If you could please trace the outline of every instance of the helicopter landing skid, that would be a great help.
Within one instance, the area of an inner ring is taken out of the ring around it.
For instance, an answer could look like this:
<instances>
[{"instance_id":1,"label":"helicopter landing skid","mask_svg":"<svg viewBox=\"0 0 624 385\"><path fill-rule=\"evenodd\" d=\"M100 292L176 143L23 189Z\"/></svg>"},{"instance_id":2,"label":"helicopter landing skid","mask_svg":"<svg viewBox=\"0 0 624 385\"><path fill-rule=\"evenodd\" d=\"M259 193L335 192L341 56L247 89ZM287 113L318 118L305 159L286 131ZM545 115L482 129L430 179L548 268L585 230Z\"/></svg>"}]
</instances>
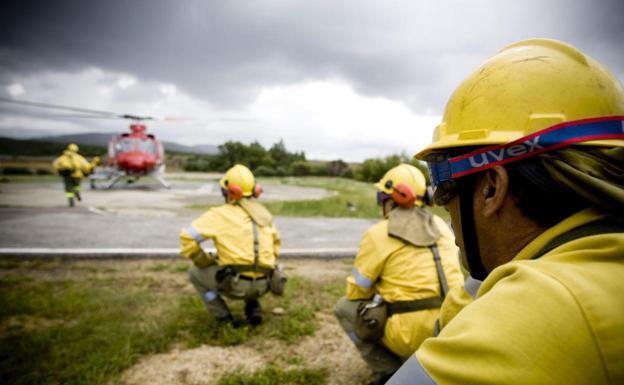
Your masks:
<instances>
[{"instance_id":1,"label":"helicopter landing skid","mask_svg":"<svg viewBox=\"0 0 624 385\"><path fill-rule=\"evenodd\" d=\"M156 174L152 176L163 186L167 189L170 189L171 187L171 185L160 175Z\"/></svg>"},{"instance_id":2,"label":"helicopter landing skid","mask_svg":"<svg viewBox=\"0 0 624 385\"><path fill-rule=\"evenodd\" d=\"M98 167L93 174L89 176L90 181L90 185L92 189L109 189L113 187L119 180L125 176L125 173L119 171L109 167Z\"/></svg>"},{"instance_id":3,"label":"helicopter landing skid","mask_svg":"<svg viewBox=\"0 0 624 385\"><path fill-rule=\"evenodd\" d=\"M125 173L120 173L122 174L117 174L113 179L112 181L105 185L104 189L110 189L120 180L125 176Z\"/></svg>"},{"instance_id":4,"label":"helicopter landing skid","mask_svg":"<svg viewBox=\"0 0 624 385\"><path fill-rule=\"evenodd\" d=\"M104 189L108 190L113 188L119 181L125 178L130 178L126 180L129 184L137 181L141 176L130 175L125 172L109 167L100 167L102 168L97 168L93 174L89 176L91 189ZM166 181L162 171L159 170L143 176L151 176L159 182L164 188L171 189L171 184Z\"/></svg>"}]
</instances>

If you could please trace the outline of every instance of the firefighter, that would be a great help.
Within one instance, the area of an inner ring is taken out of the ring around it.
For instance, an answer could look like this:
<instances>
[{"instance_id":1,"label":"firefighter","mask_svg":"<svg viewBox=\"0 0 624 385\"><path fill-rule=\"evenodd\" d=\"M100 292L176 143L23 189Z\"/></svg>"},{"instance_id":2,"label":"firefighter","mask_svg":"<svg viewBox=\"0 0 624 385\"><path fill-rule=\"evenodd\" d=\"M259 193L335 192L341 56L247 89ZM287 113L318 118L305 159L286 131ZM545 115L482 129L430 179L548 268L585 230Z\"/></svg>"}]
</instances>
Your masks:
<instances>
[{"instance_id":1,"label":"firefighter","mask_svg":"<svg viewBox=\"0 0 624 385\"><path fill-rule=\"evenodd\" d=\"M624 187L624 90L618 80L601 64L569 44L550 39L533 39L512 44L488 60L458 87L447 104L442 123L435 130L432 144L415 156L428 161L435 189L435 200L449 210L464 263L476 279L484 279L475 300L450 319L437 337L428 339L391 379L388 384L624 384Z\"/></svg>"},{"instance_id":2,"label":"firefighter","mask_svg":"<svg viewBox=\"0 0 624 385\"><path fill-rule=\"evenodd\" d=\"M64 187L69 207L73 207L75 203L73 198L76 198L79 202L81 199L81 182L83 178L91 173L94 166L78 153L79 149L78 145L71 143L60 157L56 158L53 163L53 167L63 179Z\"/></svg>"},{"instance_id":3,"label":"firefighter","mask_svg":"<svg viewBox=\"0 0 624 385\"><path fill-rule=\"evenodd\" d=\"M280 238L269 211L257 200L263 189L255 181L254 176L248 168L242 165L235 165L227 171L220 181L220 187L226 203L208 210L180 233L181 255L192 260L195 265L189 270L190 280L203 301L208 311L221 323L233 323L236 327L241 325L232 315L223 297L245 300L245 313L248 324L255 326L262 322L262 311L258 299L269 290L279 295L283 289L284 280L280 278L276 263L280 247ZM204 252L200 245L204 240L212 239L217 251L217 256Z\"/></svg>"},{"instance_id":4,"label":"firefighter","mask_svg":"<svg viewBox=\"0 0 624 385\"><path fill-rule=\"evenodd\" d=\"M458 249L454 244L454 237L447 224L424 208L429 199L424 176L415 166L402 164L388 171L376 185L378 203L382 208L384 219L373 226L363 235L351 274L347 279L346 297L341 298L335 307L335 314L341 325L373 372L372 384L383 384L418 347L425 338L431 336L440 306L449 288L462 287L463 276L460 270Z\"/></svg>"}]
</instances>

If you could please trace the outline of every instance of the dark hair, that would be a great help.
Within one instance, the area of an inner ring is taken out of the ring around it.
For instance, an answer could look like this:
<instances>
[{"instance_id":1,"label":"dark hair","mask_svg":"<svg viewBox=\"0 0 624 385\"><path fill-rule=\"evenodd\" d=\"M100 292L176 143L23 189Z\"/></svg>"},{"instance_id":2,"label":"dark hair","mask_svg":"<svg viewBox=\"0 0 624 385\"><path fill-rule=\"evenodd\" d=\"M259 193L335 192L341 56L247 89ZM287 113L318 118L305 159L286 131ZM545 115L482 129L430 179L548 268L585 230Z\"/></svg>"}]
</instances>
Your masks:
<instances>
[{"instance_id":1,"label":"dark hair","mask_svg":"<svg viewBox=\"0 0 624 385\"><path fill-rule=\"evenodd\" d=\"M509 178L510 191L517 201L516 206L529 218L544 227L551 227L578 211L591 206L586 200L568 188L557 183L549 174L538 157L534 157L505 165Z\"/></svg>"}]
</instances>

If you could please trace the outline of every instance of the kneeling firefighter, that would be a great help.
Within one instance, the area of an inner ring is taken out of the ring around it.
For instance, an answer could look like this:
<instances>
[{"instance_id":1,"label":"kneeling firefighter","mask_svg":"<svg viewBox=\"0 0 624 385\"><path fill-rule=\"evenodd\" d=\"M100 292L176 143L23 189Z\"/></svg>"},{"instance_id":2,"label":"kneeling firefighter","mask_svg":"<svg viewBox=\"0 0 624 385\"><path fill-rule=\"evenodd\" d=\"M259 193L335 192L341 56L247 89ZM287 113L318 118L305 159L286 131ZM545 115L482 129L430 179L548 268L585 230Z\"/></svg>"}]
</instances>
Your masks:
<instances>
[{"instance_id":1,"label":"kneeling firefighter","mask_svg":"<svg viewBox=\"0 0 624 385\"><path fill-rule=\"evenodd\" d=\"M221 191L226 201L223 205L211 208L180 233L181 248L180 255L192 259L194 266L189 271L190 279L209 311L219 322L235 322L223 297L245 300L245 314L248 322L253 326L262 323L262 311L258 298L270 290L277 295L282 293L286 281L280 268L275 267L280 247L280 238L269 211L257 200L262 191L261 186L255 182L254 176L248 168L242 165L236 165L229 169L220 181ZM213 239L217 252L216 256L208 254L200 247L201 242L209 239Z\"/></svg>"},{"instance_id":2,"label":"kneeling firefighter","mask_svg":"<svg viewBox=\"0 0 624 385\"><path fill-rule=\"evenodd\" d=\"M442 302L449 288L462 287L463 277L460 270L458 249L454 244L454 237L446 223L423 207L430 199L423 174L414 165L402 164L387 172L377 184L377 201L382 206L384 219L370 228L363 236L351 275L347 279L346 297L341 298L335 307L335 314L345 332L349 335L374 374L371 384L383 384L419 346L424 339L433 335L433 329Z\"/></svg>"}]
</instances>

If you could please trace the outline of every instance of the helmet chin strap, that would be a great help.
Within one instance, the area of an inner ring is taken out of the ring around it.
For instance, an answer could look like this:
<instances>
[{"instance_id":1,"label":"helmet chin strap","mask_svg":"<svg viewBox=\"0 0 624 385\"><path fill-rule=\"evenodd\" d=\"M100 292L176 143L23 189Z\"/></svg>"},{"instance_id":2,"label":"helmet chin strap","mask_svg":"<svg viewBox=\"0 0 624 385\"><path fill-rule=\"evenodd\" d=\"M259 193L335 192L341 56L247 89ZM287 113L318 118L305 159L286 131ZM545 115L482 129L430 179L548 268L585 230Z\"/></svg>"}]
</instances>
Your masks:
<instances>
[{"instance_id":1,"label":"helmet chin strap","mask_svg":"<svg viewBox=\"0 0 624 385\"><path fill-rule=\"evenodd\" d=\"M468 182L461 186L458 197L460 201L460 211L461 227L463 239L465 257L468 263L471 276L476 279L483 280L487 277L488 273L484 266L480 255L478 239L475 230L473 204L473 182Z\"/></svg>"}]
</instances>

